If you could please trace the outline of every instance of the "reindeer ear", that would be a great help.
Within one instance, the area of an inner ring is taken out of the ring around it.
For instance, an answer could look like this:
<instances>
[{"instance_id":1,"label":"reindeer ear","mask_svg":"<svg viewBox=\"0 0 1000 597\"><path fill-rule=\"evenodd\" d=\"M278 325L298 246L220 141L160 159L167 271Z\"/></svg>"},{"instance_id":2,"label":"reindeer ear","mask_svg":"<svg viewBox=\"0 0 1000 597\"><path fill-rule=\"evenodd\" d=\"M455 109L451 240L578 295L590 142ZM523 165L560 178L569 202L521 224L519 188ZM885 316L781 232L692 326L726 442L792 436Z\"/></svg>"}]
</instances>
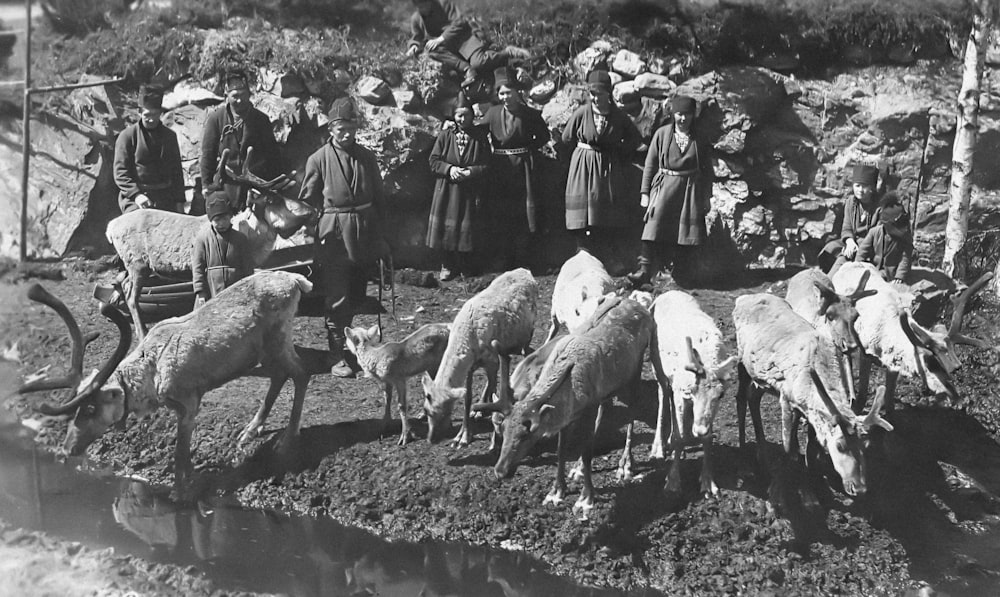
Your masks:
<instances>
[{"instance_id":1,"label":"reindeer ear","mask_svg":"<svg viewBox=\"0 0 1000 597\"><path fill-rule=\"evenodd\" d=\"M430 395L433 393L434 385L434 381L432 377L425 371L422 377L422 388L425 395Z\"/></svg>"},{"instance_id":2,"label":"reindeer ear","mask_svg":"<svg viewBox=\"0 0 1000 597\"><path fill-rule=\"evenodd\" d=\"M379 327L377 323L369 328L366 333L368 339L370 340L378 337L379 333Z\"/></svg>"}]
</instances>

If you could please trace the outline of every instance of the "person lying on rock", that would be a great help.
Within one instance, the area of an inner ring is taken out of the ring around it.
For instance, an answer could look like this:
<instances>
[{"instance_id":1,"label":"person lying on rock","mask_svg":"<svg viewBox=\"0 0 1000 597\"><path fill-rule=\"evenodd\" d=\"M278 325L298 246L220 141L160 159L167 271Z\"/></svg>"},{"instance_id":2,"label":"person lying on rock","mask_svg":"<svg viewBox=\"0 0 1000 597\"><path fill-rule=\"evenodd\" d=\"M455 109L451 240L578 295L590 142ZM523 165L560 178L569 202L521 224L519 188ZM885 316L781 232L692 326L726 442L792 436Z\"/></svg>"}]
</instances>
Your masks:
<instances>
[{"instance_id":1,"label":"person lying on rock","mask_svg":"<svg viewBox=\"0 0 1000 597\"><path fill-rule=\"evenodd\" d=\"M405 56L413 57L426 50L429 57L463 74L462 87L468 88L498 67L505 65L512 59L528 59L530 55L527 50L514 46L508 46L500 51L492 49L487 41L483 40L451 0L412 0L416 10L410 19L411 37Z\"/></svg>"},{"instance_id":2,"label":"person lying on rock","mask_svg":"<svg viewBox=\"0 0 1000 597\"><path fill-rule=\"evenodd\" d=\"M113 171L115 182L119 189L119 203L122 213L150 208L182 213L185 201L182 164L176 133L161 123L163 91L152 87L142 87L140 91L140 121L125 128L118 136L115 147Z\"/></svg>"},{"instance_id":3,"label":"person lying on rock","mask_svg":"<svg viewBox=\"0 0 1000 597\"><path fill-rule=\"evenodd\" d=\"M858 249L858 243L879 220L878 168L874 166L860 163L854 165L852 173L852 184L850 192L845 199L842 226L838 238L826 244L818 256L818 261L821 268L831 276L836 272L843 263L855 259Z\"/></svg>"},{"instance_id":4,"label":"person lying on rock","mask_svg":"<svg viewBox=\"0 0 1000 597\"><path fill-rule=\"evenodd\" d=\"M200 229L193 243L192 266L193 289L196 295L195 308L199 307L225 289L243 278L252 274L254 268L248 239L244 234L231 226L233 214L225 188L213 187L208 192L206 199L206 212L209 222Z\"/></svg>"},{"instance_id":5,"label":"person lying on rock","mask_svg":"<svg viewBox=\"0 0 1000 597\"><path fill-rule=\"evenodd\" d=\"M856 261L870 262L874 265L885 280L902 285L906 284L913 253L913 241L909 223L909 218L903 207L899 194L893 190L884 195L879 204L879 221L867 233L858 246Z\"/></svg>"}]
</instances>

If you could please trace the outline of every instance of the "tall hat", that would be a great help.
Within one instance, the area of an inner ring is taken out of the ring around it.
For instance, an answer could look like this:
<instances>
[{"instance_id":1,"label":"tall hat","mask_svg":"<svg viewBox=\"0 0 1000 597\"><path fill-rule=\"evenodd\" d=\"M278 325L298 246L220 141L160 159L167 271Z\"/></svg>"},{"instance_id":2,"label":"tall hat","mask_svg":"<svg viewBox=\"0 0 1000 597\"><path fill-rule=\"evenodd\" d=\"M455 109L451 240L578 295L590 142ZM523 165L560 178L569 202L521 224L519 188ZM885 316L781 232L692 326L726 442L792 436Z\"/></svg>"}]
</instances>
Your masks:
<instances>
[{"instance_id":1,"label":"tall hat","mask_svg":"<svg viewBox=\"0 0 1000 597\"><path fill-rule=\"evenodd\" d=\"M502 86L506 86L513 89L519 89L520 85L515 73L510 67L503 66L494 70L494 88L497 89Z\"/></svg>"},{"instance_id":2,"label":"tall hat","mask_svg":"<svg viewBox=\"0 0 1000 597\"><path fill-rule=\"evenodd\" d=\"M611 93L612 89L612 81L609 72L599 68L598 70L594 70L589 73L586 81L589 88L592 92L605 91L603 92Z\"/></svg>"},{"instance_id":3,"label":"tall hat","mask_svg":"<svg viewBox=\"0 0 1000 597\"><path fill-rule=\"evenodd\" d=\"M456 114L463 110L473 111L473 104L466 95L463 91L459 91L454 112Z\"/></svg>"},{"instance_id":4,"label":"tall hat","mask_svg":"<svg viewBox=\"0 0 1000 597\"><path fill-rule=\"evenodd\" d=\"M866 164L859 163L854 165L851 179L852 183L856 183L865 184L873 187L877 186L878 176L879 173L877 167Z\"/></svg>"},{"instance_id":5,"label":"tall hat","mask_svg":"<svg viewBox=\"0 0 1000 597\"><path fill-rule=\"evenodd\" d=\"M884 195L880 201L880 207L879 220L885 230L890 236L898 238L905 236L909 231L909 225L908 218L899 195L896 191L890 191Z\"/></svg>"},{"instance_id":6,"label":"tall hat","mask_svg":"<svg viewBox=\"0 0 1000 597\"><path fill-rule=\"evenodd\" d=\"M156 87L143 85L145 86L140 86L139 97L140 104L142 108L150 110L162 110L162 106L164 94L163 90Z\"/></svg>"},{"instance_id":7,"label":"tall hat","mask_svg":"<svg viewBox=\"0 0 1000 597\"><path fill-rule=\"evenodd\" d=\"M697 109L697 104L696 100L688 96L680 95L676 95L671 99L670 106L670 111L673 113L696 113Z\"/></svg>"},{"instance_id":8,"label":"tall hat","mask_svg":"<svg viewBox=\"0 0 1000 597\"><path fill-rule=\"evenodd\" d=\"M351 121L356 123L360 121L360 114L356 105L352 99L348 97L342 97L334 100L331 105L327 115L330 123L341 121Z\"/></svg>"},{"instance_id":9,"label":"tall hat","mask_svg":"<svg viewBox=\"0 0 1000 597\"><path fill-rule=\"evenodd\" d=\"M249 79L245 73L237 70L224 72L222 75L222 86L225 91L236 86L243 86L249 88Z\"/></svg>"}]
</instances>

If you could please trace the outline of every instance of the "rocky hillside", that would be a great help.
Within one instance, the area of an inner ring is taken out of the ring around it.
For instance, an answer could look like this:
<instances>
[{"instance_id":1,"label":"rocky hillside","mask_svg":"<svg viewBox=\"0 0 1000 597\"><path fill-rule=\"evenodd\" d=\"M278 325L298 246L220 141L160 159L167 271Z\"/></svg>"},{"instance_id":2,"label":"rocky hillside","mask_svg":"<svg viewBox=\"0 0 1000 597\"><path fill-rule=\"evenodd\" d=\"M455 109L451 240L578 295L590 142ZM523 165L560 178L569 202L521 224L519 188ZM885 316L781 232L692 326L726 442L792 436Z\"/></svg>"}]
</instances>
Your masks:
<instances>
[{"instance_id":1,"label":"rocky hillside","mask_svg":"<svg viewBox=\"0 0 1000 597\"><path fill-rule=\"evenodd\" d=\"M707 128L716 148L715 216L709 258L716 265L808 263L837 222L848 171L846 165L857 158L878 161L889 186L905 192L915 204L921 255L932 255L943 231L960 64L948 50L947 29L929 30L916 19L906 36L892 28L907 25L902 17L880 24L881 37L859 49L863 33L829 33L822 44L799 22L798 28L762 11L731 7L713 30L706 12L693 12L683 1L672 14L636 1L601 12L586 3L573 9L594 19L590 26L558 19L550 21L490 21L493 39L529 46L538 57L520 65L531 82L530 98L543 112L556 140L571 110L584 101L583 75L596 64L606 64L616 75L615 99L630 113L646 139L666 120L665 105L678 90L702 100L701 124ZM173 108L164 120L179 133L189 183L193 195L201 124L206 112L220 100L210 68L242 58L256 76L255 104L272 118L288 170L301 172L306 156L324 141L326 104L346 87L364 108L367 123L359 140L378 154L390 192L396 253L403 265L431 266L422 245L433 182L426 164L427 154L457 89L451 77L426 58L405 63L399 58L405 39L398 26L381 31L378 47L363 33L355 41L349 28L296 29L242 16L231 16L216 29L173 29L161 37L194 44L185 62L160 52L161 70L195 72L195 80L181 84L166 100ZM30 209L29 255L54 258L73 251L107 251L102 228L117 209L109 168L114 137L134 114L134 96L127 87L83 89L35 109ZM991 232L975 238L990 243L1000 201L1000 180L989 163L1000 140L997 76L990 72L987 82L974 193L974 229ZM17 255L20 157L19 123L12 115L0 124L0 186L0 254ZM562 193L570 149L554 142L545 151L546 254L553 265L562 262L571 243L562 230ZM610 268L621 271L629 267L636 251L640 218L637 198L633 220L638 224L617 247ZM88 63L95 76L108 76L109 57L94 53ZM133 22L131 37L111 26L131 44L152 16ZM294 48L314 62L291 61ZM260 39L271 40L271 53L261 54ZM137 67L125 75L139 80L142 69ZM407 7L396 7L398 23ZM764 33L787 30L782 38ZM100 30L86 39L104 39Z\"/></svg>"}]
</instances>

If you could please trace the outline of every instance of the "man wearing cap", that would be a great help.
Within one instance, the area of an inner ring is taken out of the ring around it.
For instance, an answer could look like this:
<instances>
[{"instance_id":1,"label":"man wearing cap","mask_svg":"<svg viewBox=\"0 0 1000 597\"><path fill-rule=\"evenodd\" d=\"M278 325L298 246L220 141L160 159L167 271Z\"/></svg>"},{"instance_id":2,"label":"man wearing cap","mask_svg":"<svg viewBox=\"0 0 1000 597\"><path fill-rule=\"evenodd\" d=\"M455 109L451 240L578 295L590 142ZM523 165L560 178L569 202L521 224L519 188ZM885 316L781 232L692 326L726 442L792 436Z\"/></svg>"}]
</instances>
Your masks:
<instances>
[{"instance_id":1,"label":"man wearing cap","mask_svg":"<svg viewBox=\"0 0 1000 597\"><path fill-rule=\"evenodd\" d=\"M492 106L484 115L483 122L490 131L494 155L491 166L493 179L491 204L492 216L508 229L505 237L508 243L505 252L508 266L527 266L530 238L539 228L537 210L541 189L537 178L538 152L550 139L550 132L539 111L525 105L520 84L512 69L503 66L494 72L494 84L500 104Z\"/></svg>"},{"instance_id":2,"label":"man wearing cap","mask_svg":"<svg viewBox=\"0 0 1000 597\"><path fill-rule=\"evenodd\" d=\"M457 70L465 76L461 86L467 87L473 84L477 79L512 59L526 59L531 57L526 50L513 46L508 46L502 51L491 50L487 42L479 37L451 0L413 0L416 9L411 18L411 39L406 53L407 57L416 56L425 48L431 58Z\"/></svg>"},{"instance_id":3,"label":"man wearing cap","mask_svg":"<svg viewBox=\"0 0 1000 597\"><path fill-rule=\"evenodd\" d=\"M244 167L249 147L253 149L251 161L247 164L249 171L265 180L272 180L283 172L278 144L274 136L272 126L268 117L251 104L249 85L245 75L238 73L230 73L223 76L223 85L226 101L206 116L201 145L200 169L202 183L206 188L214 183L214 176L218 170L219 160L223 150L229 149L227 165L233 172L240 172ZM245 208L248 189L242 185L226 182L225 189L235 213Z\"/></svg>"},{"instance_id":4,"label":"man wearing cap","mask_svg":"<svg viewBox=\"0 0 1000 597\"><path fill-rule=\"evenodd\" d=\"M851 191L845 199L842 224L839 238L828 243L822 250L818 259L821 268L826 269L831 277L845 261L854 260L858 249L858 243L878 221L879 213L879 200L877 191L878 169L874 166L860 163L853 166Z\"/></svg>"},{"instance_id":5,"label":"man wearing cap","mask_svg":"<svg viewBox=\"0 0 1000 597\"><path fill-rule=\"evenodd\" d=\"M646 159L641 186L641 206L646 208L638 270L628 275L629 282L637 288L649 283L661 264L673 267L676 276L677 266L688 261L693 248L704 243L707 237L705 218L711 207L712 183L714 176L710 154L710 144L698 137L695 122L698 103L691 97L676 95L669 106L674 121L658 129L652 137Z\"/></svg>"},{"instance_id":6,"label":"man wearing cap","mask_svg":"<svg viewBox=\"0 0 1000 597\"><path fill-rule=\"evenodd\" d=\"M161 123L163 91L144 86L140 91L141 108L139 121L125 128L119 135L116 142L113 168L115 181L120 191L119 202L122 214L138 209L153 208L182 213L185 201L183 173L179 148L176 133Z\"/></svg>"},{"instance_id":7,"label":"man wearing cap","mask_svg":"<svg viewBox=\"0 0 1000 597\"><path fill-rule=\"evenodd\" d=\"M329 347L336 361L330 373L338 377L353 377L358 368L350 354L344 351L344 328L353 324L354 308L365 300L369 266L387 250L381 233L383 200L383 183L375 154L356 143L356 133L361 120L358 108L349 97L334 100L328 113L330 140L308 158L299 199L316 207L321 211L316 238L316 261L325 298L327 332Z\"/></svg>"},{"instance_id":8,"label":"man wearing cap","mask_svg":"<svg viewBox=\"0 0 1000 597\"><path fill-rule=\"evenodd\" d=\"M577 249L594 249L589 245L598 239L593 238L599 229L620 228L628 225L626 202L629 186L629 163L642 142L640 134L631 119L613 103L611 94L612 86L610 75L606 70L595 70L588 74L589 102L575 110L563 129L562 142L575 144L570 163L565 195L566 211L566 228L577 237Z\"/></svg>"},{"instance_id":9,"label":"man wearing cap","mask_svg":"<svg viewBox=\"0 0 1000 597\"><path fill-rule=\"evenodd\" d=\"M208 223L199 230L193 243L192 262L193 289L196 296L196 307L213 298L220 292L253 272L252 256L247 237L232 226L232 211L226 191L219 187L211 187L206 196L206 211Z\"/></svg>"},{"instance_id":10,"label":"man wearing cap","mask_svg":"<svg viewBox=\"0 0 1000 597\"><path fill-rule=\"evenodd\" d=\"M905 211L899 196L894 190L884 195L880 201L878 223L871 228L858 244L856 260L871 262L878 270L884 279L896 284L905 284L909 273L913 250L913 245L908 216Z\"/></svg>"}]
</instances>

